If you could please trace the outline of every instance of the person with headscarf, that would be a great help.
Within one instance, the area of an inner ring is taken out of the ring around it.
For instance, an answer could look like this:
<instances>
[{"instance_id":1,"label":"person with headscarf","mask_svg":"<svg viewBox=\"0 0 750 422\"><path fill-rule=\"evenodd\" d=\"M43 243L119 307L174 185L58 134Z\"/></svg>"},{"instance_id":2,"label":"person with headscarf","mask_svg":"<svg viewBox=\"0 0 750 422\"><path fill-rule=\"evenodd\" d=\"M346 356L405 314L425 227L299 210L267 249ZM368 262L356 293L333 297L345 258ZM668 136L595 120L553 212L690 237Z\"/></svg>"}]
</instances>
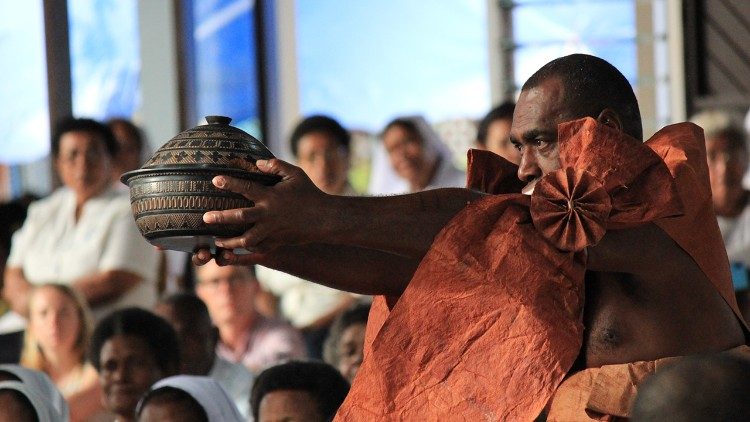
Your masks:
<instances>
[{"instance_id":1,"label":"person with headscarf","mask_svg":"<svg viewBox=\"0 0 750 422\"><path fill-rule=\"evenodd\" d=\"M415 192L431 189L447 187L461 187L465 185L466 177L464 172L456 167L453 162L452 153L434 130L422 116L406 116L394 119L385 126L381 137L391 165L398 176L405 181L407 187L373 187L372 194Z\"/></svg>"},{"instance_id":2,"label":"person with headscarf","mask_svg":"<svg viewBox=\"0 0 750 422\"><path fill-rule=\"evenodd\" d=\"M39 422L69 422L69 411L67 403L50 378L44 373L12 364L2 364L0 368L0 393L7 391L14 391L20 393L32 407ZM25 409L24 402L19 403L18 396L10 401ZM0 401L5 409L8 397ZM18 414L12 420L22 420Z\"/></svg>"},{"instance_id":3,"label":"person with headscarf","mask_svg":"<svg viewBox=\"0 0 750 422\"><path fill-rule=\"evenodd\" d=\"M138 422L153 422L165 420L165 415L170 415L175 420L179 420L183 422L240 422L244 420L232 400L216 380L202 376L178 375L163 379L153 385L150 390L139 402L136 411Z\"/></svg>"}]
</instances>

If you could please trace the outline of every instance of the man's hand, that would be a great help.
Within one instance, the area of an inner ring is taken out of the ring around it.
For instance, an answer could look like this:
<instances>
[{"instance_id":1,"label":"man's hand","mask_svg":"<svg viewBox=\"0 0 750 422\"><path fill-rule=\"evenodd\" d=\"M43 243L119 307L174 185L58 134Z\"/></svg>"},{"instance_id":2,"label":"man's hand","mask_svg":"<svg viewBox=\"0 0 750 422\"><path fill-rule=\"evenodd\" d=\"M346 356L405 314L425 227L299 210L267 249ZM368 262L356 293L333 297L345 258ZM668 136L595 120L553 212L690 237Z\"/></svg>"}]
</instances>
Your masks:
<instances>
[{"instance_id":1,"label":"man's hand","mask_svg":"<svg viewBox=\"0 0 750 422\"><path fill-rule=\"evenodd\" d=\"M265 186L260 183L221 175L214 177L213 184L218 188L240 194L254 203L253 207L220 211L212 211L204 214L203 219L209 225L231 224L246 227L246 231L239 237L217 239L216 244L222 251L217 252L217 261L226 264L251 263L255 258L243 258L230 252L236 249L243 249L253 253L269 251L279 246L295 245L307 243L317 240L323 235L320 223L323 219L321 213L327 195L318 189L301 169L278 159L259 160L256 164L261 172L281 176L281 181L273 186ZM194 255L193 261L200 266L212 258L204 249Z\"/></svg>"}]
</instances>

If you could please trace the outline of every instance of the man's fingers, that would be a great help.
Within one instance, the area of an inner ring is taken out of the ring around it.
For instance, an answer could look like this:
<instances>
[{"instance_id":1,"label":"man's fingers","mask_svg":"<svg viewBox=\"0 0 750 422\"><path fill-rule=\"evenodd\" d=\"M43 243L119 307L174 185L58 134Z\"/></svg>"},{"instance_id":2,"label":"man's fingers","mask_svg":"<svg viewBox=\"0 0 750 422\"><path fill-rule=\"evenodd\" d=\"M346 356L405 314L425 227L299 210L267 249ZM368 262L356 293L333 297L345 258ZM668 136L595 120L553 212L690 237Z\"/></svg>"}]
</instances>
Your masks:
<instances>
[{"instance_id":1,"label":"man's fingers","mask_svg":"<svg viewBox=\"0 0 750 422\"><path fill-rule=\"evenodd\" d=\"M291 164L279 159L272 159L268 160L260 160L256 161L256 165L259 169L261 171L268 174L272 174L280 176L284 179L288 178L295 175L300 169L297 167Z\"/></svg>"},{"instance_id":2,"label":"man's fingers","mask_svg":"<svg viewBox=\"0 0 750 422\"><path fill-rule=\"evenodd\" d=\"M218 188L240 194L253 201L266 187L260 183L244 179L222 175L218 175L212 179L212 183Z\"/></svg>"},{"instance_id":3,"label":"man's fingers","mask_svg":"<svg viewBox=\"0 0 750 422\"><path fill-rule=\"evenodd\" d=\"M249 225L255 223L259 217L263 214L263 209L253 207L251 208L242 208L220 211L209 211L203 215L203 221L208 224L222 224Z\"/></svg>"},{"instance_id":4,"label":"man's fingers","mask_svg":"<svg viewBox=\"0 0 750 422\"><path fill-rule=\"evenodd\" d=\"M205 264L209 262L212 258L210 251L206 249L200 249L192 255L192 261L196 266L200 266Z\"/></svg>"},{"instance_id":5,"label":"man's fingers","mask_svg":"<svg viewBox=\"0 0 750 422\"><path fill-rule=\"evenodd\" d=\"M240 236L231 238L220 238L215 240L216 245L219 247L232 250L235 249L244 249L250 252L254 252L257 245L265 239L265 233L257 226L255 226L250 228Z\"/></svg>"}]
</instances>

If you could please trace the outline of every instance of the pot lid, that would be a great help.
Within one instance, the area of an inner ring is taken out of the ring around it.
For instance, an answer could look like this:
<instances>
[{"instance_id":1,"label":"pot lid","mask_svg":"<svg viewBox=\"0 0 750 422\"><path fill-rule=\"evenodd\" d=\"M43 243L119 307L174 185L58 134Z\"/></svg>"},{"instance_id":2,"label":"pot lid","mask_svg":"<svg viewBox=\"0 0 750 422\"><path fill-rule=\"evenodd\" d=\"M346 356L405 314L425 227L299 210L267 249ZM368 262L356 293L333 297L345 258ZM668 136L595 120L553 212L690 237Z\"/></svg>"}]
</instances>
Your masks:
<instances>
[{"instance_id":1,"label":"pot lid","mask_svg":"<svg viewBox=\"0 0 750 422\"><path fill-rule=\"evenodd\" d=\"M238 128L229 125L231 118L223 116L206 116L207 124L198 126L184 131L174 137L157 150L151 158L142 166L141 170L168 168L172 170L200 168L231 169L239 169L255 173L259 173L255 163L257 159L270 159L275 157L263 143L246 132Z\"/></svg>"}]
</instances>

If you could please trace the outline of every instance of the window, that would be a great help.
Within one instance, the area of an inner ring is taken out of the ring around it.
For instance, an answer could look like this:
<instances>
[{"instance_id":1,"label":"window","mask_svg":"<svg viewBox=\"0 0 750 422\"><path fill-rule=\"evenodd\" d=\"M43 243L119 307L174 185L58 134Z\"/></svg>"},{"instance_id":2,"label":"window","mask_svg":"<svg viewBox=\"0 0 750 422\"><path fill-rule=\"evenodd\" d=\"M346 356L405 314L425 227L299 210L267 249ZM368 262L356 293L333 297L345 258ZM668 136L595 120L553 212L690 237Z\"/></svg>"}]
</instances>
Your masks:
<instances>
[{"instance_id":1,"label":"window","mask_svg":"<svg viewBox=\"0 0 750 422\"><path fill-rule=\"evenodd\" d=\"M70 54L73 115L81 117L89 117L102 120L112 117L122 117L131 118L140 107L141 100L140 83L140 61L137 0L112 1L106 0L68 0Z\"/></svg>"},{"instance_id":2,"label":"window","mask_svg":"<svg viewBox=\"0 0 750 422\"><path fill-rule=\"evenodd\" d=\"M49 131L47 97L47 82L42 1L24 1L22 2L0 2L0 56L4 57L3 75L0 79L0 98L5 99L0 104L0 139L2 143L0 150L0 164L15 164L26 163L41 159L49 153Z\"/></svg>"},{"instance_id":3,"label":"window","mask_svg":"<svg viewBox=\"0 0 750 422\"><path fill-rule=\"evenodd\" d=\"M260 118L260 91L257 72L257 45L254 16L256 12L255 3L250 0L188 0L183 3L187 22L185 24L187 35L186 42L189 60L186 67L187 79L192 81L188 87L189 94L188 121L190 125L203 123L203 118L207 115L224 115L233 119L232 124L246 131L255 137L262 138Z\"/></svg>"},{"instance_id":4,"label":"window","mask_svg":"<svg viewBox=\"0 0 750 422\"><path fill-rule=\"evenodd\" d=\"M389 120L398 115L421 113L432 123L459 117L479 117L489 109L490 99L486 6L484 0L442 0L426 3L422 1L386 0L374 3L336 0L299 0L296 4L296 41L298 65L300 111L302 115L325 113L337 117L349 128L378 132Z\"/></svg>"}]
</instances>

